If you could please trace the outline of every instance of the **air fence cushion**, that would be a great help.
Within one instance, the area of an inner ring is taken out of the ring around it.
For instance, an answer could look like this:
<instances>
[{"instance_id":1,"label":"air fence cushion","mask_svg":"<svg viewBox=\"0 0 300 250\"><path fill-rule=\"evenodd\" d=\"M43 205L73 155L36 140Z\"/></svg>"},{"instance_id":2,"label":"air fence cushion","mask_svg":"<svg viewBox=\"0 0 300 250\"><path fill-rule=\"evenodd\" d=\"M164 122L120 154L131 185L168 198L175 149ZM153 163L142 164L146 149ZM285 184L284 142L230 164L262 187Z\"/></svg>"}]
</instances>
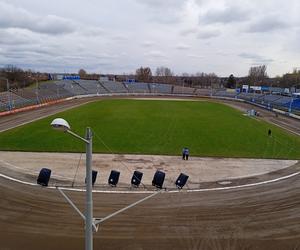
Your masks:
<instances>
[{"instance_id":1,"label":"air fence cushion","mask_svg":"<svg viewBox=\"0 0 300 250\"><path fill-rule=\"evenodd\" d=\"M143 173L138 171L134 171L131 181L131 184L137 187L140 185L143 175Z\"/></svg>"},{"instance_id":2,"label":"air fence cushion","mask_svg":"<svg viewBox=\"0 0 300 250\"><path fill-rule=\"evenodd\" d=\"M108 182L108 184L113 185L111 186L116 186L119 180L120 172L113 170L112 170L109 177Z\"/></svg>"},{"instance_id":3,"label":"air fence cushion","mask_svg":"<svg viewBox=\"0 0 300 250\"><path fill-rule=\"evenodd\" d=\"M92 185L94 185L96 181L98 172L94 170L92 170ZM85 179L85 184L86 182L86 177Z\"/></svg>"},{"instance_id":4,"label":"air fence cushion","mask_svg":"<svg viewBox=\"0 0 300 250\"><path fill-rule=\"evenodd\" d=\"M189 177L190 176L184 175L186 174L181 173L178 177L175 183L177 187L181 189L186 183Z\"/></svg>"},{"instance_id":5,"label":"air fence cushion","mask_svg":"<svg viewBox=\"0 0 300 250\"><path fill-rule=\"evenodd\" d=\"M51 174L51 170L46 168L42 168L40 171L37 181L37 184L39 184L43 186L48 186L48 185L50 178Z\"/></svg>"},{"instance_id":6,"label":"air fence cushion","mask_svg":"<svg viewBox=\"0 0 300 250\"><path fill-rule=\"evenodd\" d=\"M161 171L157 170L155 174L152 181L152 185L156 187L161 189L162 188L165 177L165 173Z\"/></svg>"},{"instance_id":7,"label":"air fence cushion","mask_svg":"<svg viewBox=\"0 0 300 250\"><path fill-rule=\"evenodd\" d=\"M96 181L98 172L94 170L92 170L92 185L94 185Z\"/></svg>"}]
</instances>

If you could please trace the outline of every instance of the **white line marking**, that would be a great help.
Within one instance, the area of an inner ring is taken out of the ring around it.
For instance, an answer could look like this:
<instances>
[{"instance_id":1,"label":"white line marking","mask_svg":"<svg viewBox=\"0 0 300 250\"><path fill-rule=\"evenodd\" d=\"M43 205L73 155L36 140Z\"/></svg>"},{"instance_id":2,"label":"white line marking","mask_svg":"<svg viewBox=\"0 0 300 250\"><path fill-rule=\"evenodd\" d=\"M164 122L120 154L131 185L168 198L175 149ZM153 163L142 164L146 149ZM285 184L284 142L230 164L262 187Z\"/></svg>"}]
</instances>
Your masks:
<instances>
[{"instance_id":1,"label":"white line marking","mask_svg":"<svg viewBox=\"0 0 300 250\"><path fill-rule=\"evenodd\" d=\"M231 189L235 189L249 187L257 186L267 184L272 183L283 180L293 177L300 174L300 172L298 172L285 176L270 180L254 183L247 184L234 186L226 187L215 188L207 189L203 189L187 190L187 192L196 192L213 191L226 190ZM172 192L171 190L170 192Z\"/></svg>"},{"instance_id":2,"label":"white line marking","mask_svg":"<svg viewBox=\"0 0 300 250\"><path fill-rule=\"evenodd\" d=\"M292 130L288 128L278 124L272 121L265 120L268 122L278 127L282 128L282 129L294 134L298 136L300 136L300 134L299 133Z\"/></svg>"},{"instance_id":3,"label":"white line marking","mask_svg":"<svg viewBox=\"0 0 300 250\"><path fill-rule=\"evenodd\" d=\"M23 168L22 168L7 162L3 160L0 160L0 162L2 162L4 164L17 169L25 169Z\"/></svg>"},{"instance_id":4,"label":"white line marking","mask_svg":"<svg viewBox=\"0 0 300 250\"><path fill-rule=\"evenodd\" d=\"M92 101L87 101L89 102L86 102L78 104L74 104L74 106L66 107L65 109L59 110L53 110L53 113L50 113L43 116L38 117L29 121L24 122L13 126L2 130L0 130L0 133L3 132L19 127L36 121L46 118L52 115L54 115L58 113L66 111L70 109L75 108L84 104L86 104ZM36 109L34 110L41 110L38 108Z\"/></svg>"},{"instance_id":5,"label":"white line marking","mask_svg":"<svg viewBox=\"0 0 300 250\"><path fill-rule=\"evenodd\" d=\"M22 167L20 167L5 161L4 160L0 160L0 162L1 162L6 165L14 168L24 170L24 168ZM69 178L61 175L52 174L53 177L67 180L73 180L73 178ZM32 172L36 174L40 172L38 171L34 171Z\"/></svg>"},{"instance_id":6,"label":"white line marking","mask_svg":"<svg viewBox=\"0 0 300 250\"><path fill-rule=\"evenodd\" d=\"M295 172L295 173L285 176L270 180L260 182L241 185L225 187L214 188L202 189L186 190L186 192L198 192L217 191L234 189L243 188L257 186L272 183L290 178L291 178L300 174L300 172ZM100 190L93 190L93 193L105 193L126 194L137 194L154 193L157 191L126 191ZM19 180L0 173L0 177L4 178L8 180L16 182L22 184L33 186L40 186L37 184ZM85 189L71 188L59 187L63 190L81 192L85 192ZM166 191L166 192L170 193L174 193L183 192L179 190L170 190L172 191ZM44 188L52 189L56 189L55 185L50 187L46 187Z\"/></svg>"}]
</instances>

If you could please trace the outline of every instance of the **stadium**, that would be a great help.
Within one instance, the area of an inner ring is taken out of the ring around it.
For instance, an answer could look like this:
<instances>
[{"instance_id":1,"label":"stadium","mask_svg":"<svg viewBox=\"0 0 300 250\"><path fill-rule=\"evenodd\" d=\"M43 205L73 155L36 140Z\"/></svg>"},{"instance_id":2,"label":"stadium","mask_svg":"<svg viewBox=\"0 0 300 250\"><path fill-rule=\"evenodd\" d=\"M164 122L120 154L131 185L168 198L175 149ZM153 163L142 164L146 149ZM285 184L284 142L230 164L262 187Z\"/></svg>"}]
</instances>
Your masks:
<instances>
[{"instance_id":1,"label":"stadium","mask_svg":"<svg viewBox=\"0 0 300 250\"><path fill-rule=\"evenodd\" d=\"M239 93L221 89L195 88L161 83L100 81L72 79L41 84L38 89L24 89L13 91L1 92L0 135L0 164L1 206L0 211L1 249L82 249L84 245L84 222L61 193L66 194L80 211L85 212L85 145L66 133L60 133L52 129L50 124L56 118L61 118L69 122L72 131L83 137L86 126L93 131L93 152L92 169L99 174L93 184L93 213L95 218L103 219L129 206L133 206L105 220L93 234L95 249L298 249L300 245L299 159L300 133L298 115L299 102L295 98L267 93ZM36 184L41 168L51 169L51 177L47 187ZM137 188L130 182L135 170L144 173ZM155 171L163 172L165 176L162 185L153 185ZM187 183L178 189L177 177L182 173L188 177ZM118 181L109 186L111 170L119 172ZM189 160L182 160L182 150L186 146L190 151Z\"/></svg>"}]
</instances>

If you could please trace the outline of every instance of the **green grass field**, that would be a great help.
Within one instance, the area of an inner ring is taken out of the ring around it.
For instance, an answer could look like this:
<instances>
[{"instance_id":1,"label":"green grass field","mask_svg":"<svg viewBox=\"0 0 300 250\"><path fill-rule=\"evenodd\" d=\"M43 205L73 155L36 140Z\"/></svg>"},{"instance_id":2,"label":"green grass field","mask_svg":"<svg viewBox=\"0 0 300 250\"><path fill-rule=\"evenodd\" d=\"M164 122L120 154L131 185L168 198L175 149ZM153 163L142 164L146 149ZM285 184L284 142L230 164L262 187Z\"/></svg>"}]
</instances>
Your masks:
<instances>
[{"instance_id":1,"label":"green grass field","mask_svg":"<svg viewBox=\"0 0 300 250\"><path fill-rule=\"evenodd\" d=\"M51 121L57 117L65 118L70 124L73 131L83 136L88 125L94 130L93 147L93 152L110 153L124 153L180 155L184 145L190 148L191 156L242 157L267 158L300 159L300 138L286 132L281 129L264 122L245 116L240 112L228 106L216 103L203 101L197 102L190 101L126 100L104 100L90 103L8 131L0 133L0 150L32 151L85 152L85 145L67 134L53 130L50 126ZM268 128L272 128L272 137L267 136Z\"/></svg>"}]
</instances>

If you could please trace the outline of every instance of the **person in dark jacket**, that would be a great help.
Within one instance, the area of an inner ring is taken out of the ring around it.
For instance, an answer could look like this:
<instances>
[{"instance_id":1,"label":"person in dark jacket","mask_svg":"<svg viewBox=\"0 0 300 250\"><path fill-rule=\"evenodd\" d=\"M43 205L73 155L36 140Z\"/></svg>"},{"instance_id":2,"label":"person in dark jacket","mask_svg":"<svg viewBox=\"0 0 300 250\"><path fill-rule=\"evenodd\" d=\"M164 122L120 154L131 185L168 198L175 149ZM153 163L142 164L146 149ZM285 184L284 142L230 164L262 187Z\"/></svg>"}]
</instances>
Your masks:
<instances>
[{"instance_id":1,"label":"person in dark jacket","mask_svg":"<svg viewBox=\"0 0 300 250\"><path fill-rule=\"evenodd\" d=\"M186 150L185 146L182 150L182 160L185 160L186 154Z\"/></svg>"},{"instance_id":2,"label":"person in dark jacket","mask_svg":"<svg viewBox=\"0 0 300 250\"><path fill-rule=\"evenodd\" d=\"M268 136L271 136L272 132L270 128L268 131Z\"/></svg>"},{"instance_id":3,"label":"person in dark jacket","mask_svg":"<svg viewBox=\"0 0 300 250\"><path fill-rule=\"evenodd\" d=\"M185 148L185 160L188 160L189 154L189 149L187 148Z\"/></svg>"}]
</instances>

